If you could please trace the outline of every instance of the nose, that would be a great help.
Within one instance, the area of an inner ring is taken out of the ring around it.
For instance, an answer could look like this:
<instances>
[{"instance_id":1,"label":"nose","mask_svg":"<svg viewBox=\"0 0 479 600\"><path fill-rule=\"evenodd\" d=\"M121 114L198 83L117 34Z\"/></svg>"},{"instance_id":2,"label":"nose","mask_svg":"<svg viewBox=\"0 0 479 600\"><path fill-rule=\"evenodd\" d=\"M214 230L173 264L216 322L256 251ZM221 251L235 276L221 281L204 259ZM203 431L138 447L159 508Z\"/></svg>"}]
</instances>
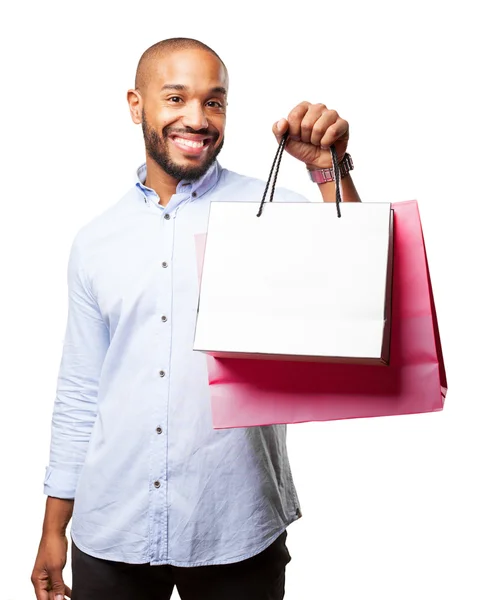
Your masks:
<instances>
[{"instance_id":1,"label":"nose","mask_svg":"<svg viewBox=\"0 0 479 600\"><path fill-rule=\"evenodd\" d=\"M189 102L185 107L184 111L183 122L185 126L197 130L204 129L208 129L208 121L205 114L203 104L200 102Z\"/></svg>"}]
</instances>

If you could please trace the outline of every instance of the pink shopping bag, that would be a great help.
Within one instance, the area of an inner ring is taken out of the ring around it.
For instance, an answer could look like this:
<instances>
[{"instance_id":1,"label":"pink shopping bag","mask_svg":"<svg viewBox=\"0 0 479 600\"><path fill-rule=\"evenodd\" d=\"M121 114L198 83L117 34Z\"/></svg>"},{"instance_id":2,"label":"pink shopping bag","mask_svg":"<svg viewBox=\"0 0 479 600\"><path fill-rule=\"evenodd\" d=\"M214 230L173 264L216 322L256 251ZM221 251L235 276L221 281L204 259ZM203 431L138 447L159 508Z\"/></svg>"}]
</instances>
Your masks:
<instances>
[{"instance_id":1,"label":"pink shopping bag","mask_svg":"<svg viewBox=\"0 0 479 600\"><path fill-rule=\"evenodd\" d=\"M430 412L442 410L447 389L447 383L426 253L417 201L394 203L394 252L391 345L389 366L295 362L207 357L213 424L215 429L356 418ZM205 238L197 240L198 255L200 264L204 248Z\"/></svg>"}]
</instances>

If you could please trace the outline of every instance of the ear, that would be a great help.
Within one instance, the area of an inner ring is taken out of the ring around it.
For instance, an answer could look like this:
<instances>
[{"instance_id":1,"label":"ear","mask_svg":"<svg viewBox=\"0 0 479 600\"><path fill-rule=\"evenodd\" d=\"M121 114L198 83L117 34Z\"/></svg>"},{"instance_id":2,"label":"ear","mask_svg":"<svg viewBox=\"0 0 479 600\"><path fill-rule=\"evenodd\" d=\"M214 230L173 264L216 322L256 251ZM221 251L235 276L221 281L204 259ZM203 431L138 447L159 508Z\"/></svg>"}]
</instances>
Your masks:
<instances>
[{"instance_id":1,"label":"ear","mask_svg":"<svg viewBox=\"0 0 479 600\"><path fill-rule=\"evenodd\" d=\"M135 89L130 89L127 93L127 99L129 106L130 113L132 120L135 124L141 124L142 120L143 100L139 91Z\"/></svg>"}]
</instances>

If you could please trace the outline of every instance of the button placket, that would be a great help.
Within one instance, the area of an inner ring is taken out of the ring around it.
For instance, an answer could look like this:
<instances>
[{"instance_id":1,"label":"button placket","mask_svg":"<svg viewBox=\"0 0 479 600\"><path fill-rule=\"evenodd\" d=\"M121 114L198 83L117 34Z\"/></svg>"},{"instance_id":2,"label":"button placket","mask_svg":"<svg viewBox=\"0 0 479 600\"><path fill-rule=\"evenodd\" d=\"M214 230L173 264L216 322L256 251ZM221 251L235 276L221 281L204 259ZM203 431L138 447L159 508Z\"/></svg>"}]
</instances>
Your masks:
<instances>
[{"instance_id":1,"label":"button placket","mask_svg":"<svg viewBox=\"0 0 479 600\"><path fill-rule=\"evenodd\" d=\"M166 499L168 486L166 475L168 471L167 456L168 431L162 425L168 423L168 410L170 387L171 331L170 323L171 317L171 307L173 300L173 283L172 279L174 238L175 230L174 205L168 207L168 212L163 213L158 247L159 257L159 267L157 271L159 299L156 306L157 326L156 363L157 367L156 374L157 381L156 410L151 414L153 422L152 433L155 437L155 442L152 446L154 464L156 465L150 480L152 494L150 507L152 539L152 543L150 547L150 560L155 563L163 561L167 555L167 530L168 512Z\"/></svg>"}]
</instances>

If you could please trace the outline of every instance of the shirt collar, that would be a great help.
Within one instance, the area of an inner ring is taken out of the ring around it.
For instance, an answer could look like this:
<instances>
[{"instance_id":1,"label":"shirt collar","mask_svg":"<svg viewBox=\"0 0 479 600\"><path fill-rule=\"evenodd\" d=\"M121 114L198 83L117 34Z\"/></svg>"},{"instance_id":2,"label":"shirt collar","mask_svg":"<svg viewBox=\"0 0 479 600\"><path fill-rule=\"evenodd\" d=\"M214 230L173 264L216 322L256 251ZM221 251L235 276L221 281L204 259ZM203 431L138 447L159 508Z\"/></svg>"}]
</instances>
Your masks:
<instances>
[{"instance_id":1,"label":"shirt collar","mask_svg":"<svg viewBox=\"0 0 479 600\"><path fill-rule=\"evenodd\" d=\"M182 180L177 184L176 194L185 194L193 199L199 198L215 186L219 179L221 174L222 168L216 160L204 175L197 180L193 181ZM154 197L158 198L155 191L145 185L147 171L146 166L146 162L137 169L136 176L136 186L144 198Z\"/></svg>"}]
</instances>

